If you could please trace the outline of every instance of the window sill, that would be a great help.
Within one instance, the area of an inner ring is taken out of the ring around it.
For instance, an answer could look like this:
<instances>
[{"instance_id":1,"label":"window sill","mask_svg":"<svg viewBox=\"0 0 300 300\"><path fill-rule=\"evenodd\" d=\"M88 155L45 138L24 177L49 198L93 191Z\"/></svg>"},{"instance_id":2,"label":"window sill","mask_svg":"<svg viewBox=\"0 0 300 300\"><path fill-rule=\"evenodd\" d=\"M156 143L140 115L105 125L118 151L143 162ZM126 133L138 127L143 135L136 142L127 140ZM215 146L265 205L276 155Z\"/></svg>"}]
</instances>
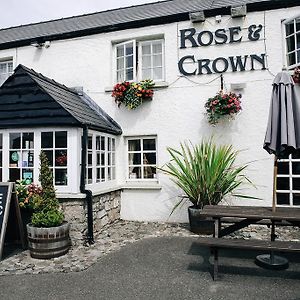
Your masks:
<instances>
[{"instance_id":1,"label":"window sill","mask_svg":"<svg viewBox=\"0 0 300 300\"><path fill-rule=\"evenodd\" d=\"M164 81L159 81L161 82L156 82L154 88L153 88L154 90L159 89L161 89L169 87L169 83ZM106 92L104 93L111 93L113 91L113 87L105 87L104 91Z\"/></svg>"},{"instance_id":2,"label":"window sill","mask_svg":"<svg viewBox=\"0 0 300 300\"><path fill-rule=\"evenodd\" d=\"M126 182L122 187L123 190L161 190L162 188L162 186L156 182L146 183L148 182Z\"/></svg>"}]
</instances>

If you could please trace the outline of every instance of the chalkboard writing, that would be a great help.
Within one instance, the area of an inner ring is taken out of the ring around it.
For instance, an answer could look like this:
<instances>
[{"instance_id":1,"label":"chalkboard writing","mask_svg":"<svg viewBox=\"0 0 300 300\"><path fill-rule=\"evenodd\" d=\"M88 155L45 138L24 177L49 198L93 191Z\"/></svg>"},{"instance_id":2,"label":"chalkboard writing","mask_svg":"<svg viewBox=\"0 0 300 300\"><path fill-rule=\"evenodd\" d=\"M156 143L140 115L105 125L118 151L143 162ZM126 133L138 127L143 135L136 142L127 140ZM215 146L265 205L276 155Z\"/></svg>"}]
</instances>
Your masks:
<instances>
[{"instance_id":1,"label":"chalkboard writing","mask_svg":"<svg viewBox=\"0 0 300 300\"><path fill-rule=\"evenodd\" d=\"M7 198L9 186L7 185L5 186L1 185L0 188L0 232L2 231L3 221L5 211L6 207L5 207L7 202Z\"/></svg>"}]
</instances>

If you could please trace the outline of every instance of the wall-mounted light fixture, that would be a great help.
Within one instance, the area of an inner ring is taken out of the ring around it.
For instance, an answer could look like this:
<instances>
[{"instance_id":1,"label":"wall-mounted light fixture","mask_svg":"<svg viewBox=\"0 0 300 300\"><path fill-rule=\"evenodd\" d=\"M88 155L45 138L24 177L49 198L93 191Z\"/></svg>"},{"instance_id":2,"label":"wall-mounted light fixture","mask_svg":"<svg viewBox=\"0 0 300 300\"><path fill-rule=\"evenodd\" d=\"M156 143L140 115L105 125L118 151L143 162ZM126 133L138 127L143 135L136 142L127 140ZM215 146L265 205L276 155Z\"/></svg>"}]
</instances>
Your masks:
<instances>
[{"instance_id":1,"label":"wall-mounted light fixture","mask_svg":"<svg viewBox=\"0 0 300 300\"><path fill-rule=\"evenodd\" d=\"M215 15L215 20L218 24L219 23L222 21L222 16L221 15L217 15L216 17Z\"/></svg>"},{"instance_id":2,"label":"wall-mounted light fixture","mask_svg":"<svg viewBox=\"0 0 300 300\"><path fill-rule=\"evenodd\" d=\"M30 44L30 45L39 49L42 49L43 47L48 48L50 47L51 43L50 41L41 42L35 41Z\"/></svg>"},{"instance_id":3,"label":"wall-mounted light fixture","mask_svg":"<svg viewBox=\"0 0 300 300\"><path fill-rule=\"evenodd\" d=\"M231 7L231 17L233 18L242 17L246 16L247 12L247 8L246 5L243 5L239 6L235 6Z\"/></svg>"},{"instance_id":4,"label":"wall-mounted light fixture","mask_svg":"<svg viewBox=\"0 0 300 300\"><path fill-rule=\"evenodd\" d=\"M197 12L191 12L189 13L189 17L192 23L203 22L205 21L205 18L204 11L199 11Z\"/></svg>"}]
</instances>

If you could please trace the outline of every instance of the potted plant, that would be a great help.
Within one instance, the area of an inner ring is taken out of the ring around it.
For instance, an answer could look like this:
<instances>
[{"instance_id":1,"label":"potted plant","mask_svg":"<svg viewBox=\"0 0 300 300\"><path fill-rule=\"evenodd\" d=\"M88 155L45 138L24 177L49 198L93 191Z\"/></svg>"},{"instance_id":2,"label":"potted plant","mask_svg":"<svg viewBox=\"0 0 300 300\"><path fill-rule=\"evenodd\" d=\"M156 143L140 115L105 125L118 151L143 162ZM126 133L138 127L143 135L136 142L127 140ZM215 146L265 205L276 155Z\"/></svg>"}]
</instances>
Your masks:
<instances>
[{"instance_id":1,"label":"potted plant","mask_svg":"<svg viewBox=\"0 0 300 300\"><path fill-rule=\"evenodd\" d=\"M70 247L70 240L69 233L70 227L69 223L65 222L63 212L60 210L58 201L55 194L55 190L53 184L53 176L49 166L48 160L43 150L40 155L40 174L39 178L42 188L41 194L33 196L33 209L34 211L31 219L31 223L27 225L28 239L30 254L33 258L43 258L47 259L60 256L66 254Z\"/></svg>"},{"instance_id":2,"label":"potted plant","mask_svg":"<svg viewBox=\"0 0 300 300\"><path fill-rule=\"evenodd\" d=\"M188 208L190 227L191 231L195 233L209 234L213 233L213 222L199 216L199 211L206 205L216 205L222 201L226 196L230 195L238 197L251 198L255 198L248 196L234 193L239 186L246 181L250 182L243 173L247 165L235 166L238 151L233 150L232 145L216 145L211 138L208 140L203 140L197 145L185 143L181 143L180 151L173 148L166 148L172 159L161 170L170 175L172 180L184 193L179 202L174 207L171 213L186 200L190 201L192 205Z\"/></svg>"},{"instance_id":3,"label":"potted plant","mask_svg":"<svg viewBox=\"0 0 300 300\"><path fill-rule=\"evenodd\" d=\"M205 105L207 117L208 117L208 122L213 125L217 124L219 120L225 116L228 116L232 118L238 113L241 111L241 94L236 94L232 92L228 93L223 93L223 91L218 92L215 96L208 99Z\"/></svg>"},{"instance_id":4,"label":"potted plant","mask_svg":"<svg viewBox=\"0 0 300 300\"><path fill-rule=\"evenodd\" d=\"M154 93L153 88L155 84L154 84L152 80L144 80L138 83L126 81L121 83L116 84L113 89L112 96L115 98L115 102L120 106L122 104L130 110L135 109L142 104L143 100L150 99L152 98Z\"/></svg>"}]
</instances>

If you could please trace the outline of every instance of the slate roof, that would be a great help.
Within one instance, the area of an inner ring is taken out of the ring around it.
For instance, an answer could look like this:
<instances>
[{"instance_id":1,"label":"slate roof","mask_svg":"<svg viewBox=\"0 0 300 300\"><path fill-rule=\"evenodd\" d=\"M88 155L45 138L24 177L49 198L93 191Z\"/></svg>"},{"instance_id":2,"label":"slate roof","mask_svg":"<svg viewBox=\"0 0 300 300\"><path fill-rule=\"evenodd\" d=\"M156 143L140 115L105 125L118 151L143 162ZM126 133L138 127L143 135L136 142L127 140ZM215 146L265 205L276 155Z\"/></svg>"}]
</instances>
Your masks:
<instances>
[{"instance_id":1,"label":"slate roof","mask_svg":"<svg viewBox=\"0 0 300 300\"><path fill-rule=\"evenodd\" d=\"M90 128L103 132L118 135L122 133L121 127L91 99L85 94L81 95L75 91L22 65L18 65L14 72L3 84L0 88L0 128L6 128L22 126L28 127L35 126L71 126L82 127L86 125Z\"/></svg>"},{"instance_id":2,"label":"slate roof","mask_svg":"<svg viewBox=\"0 0 300 300\"><path fill-rule=\"evenodd\" d=\"M210 16L218 14L230 14L230 6L247 4L247 10L252 11L265 10L299 5L299 0L184 0L168 0L158 2L105 11L96 13L66 18L33 24L23 25L0 30L0 49L4 49L14 47L28 45L34 41L42 42L48 40L53 40L64 39L93 34L97 33L113 31L167 23L189 19L189 12L204 10L206 15Z\"/></svg>"}]
</instances>

